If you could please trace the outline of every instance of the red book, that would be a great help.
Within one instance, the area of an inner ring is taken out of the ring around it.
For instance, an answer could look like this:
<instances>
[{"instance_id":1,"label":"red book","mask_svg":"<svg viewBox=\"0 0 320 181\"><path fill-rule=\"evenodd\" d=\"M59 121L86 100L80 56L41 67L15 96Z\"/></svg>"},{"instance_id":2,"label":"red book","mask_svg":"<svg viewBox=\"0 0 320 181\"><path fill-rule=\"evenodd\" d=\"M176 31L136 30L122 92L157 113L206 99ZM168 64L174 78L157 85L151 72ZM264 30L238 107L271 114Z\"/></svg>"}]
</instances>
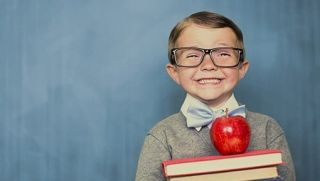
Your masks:
<instances>
[{"instance_id":1,"label":"red book","mask_svg":"<svg viewBox=\"0 0 320 181\"><path fill-rule=\"evenodd\" d=\"M275 166L283 163L282 160L282 155L280 150L274 150L267 149L263 150L257 150L251 151L241 154L222 156L220 155L216 156L212 156L189 158L185 158L173 160L168 160L163 162L162 164L164 175L167 177L172 177L193 175L202 174L240 170Z\"/></svg>"}]
</instances>

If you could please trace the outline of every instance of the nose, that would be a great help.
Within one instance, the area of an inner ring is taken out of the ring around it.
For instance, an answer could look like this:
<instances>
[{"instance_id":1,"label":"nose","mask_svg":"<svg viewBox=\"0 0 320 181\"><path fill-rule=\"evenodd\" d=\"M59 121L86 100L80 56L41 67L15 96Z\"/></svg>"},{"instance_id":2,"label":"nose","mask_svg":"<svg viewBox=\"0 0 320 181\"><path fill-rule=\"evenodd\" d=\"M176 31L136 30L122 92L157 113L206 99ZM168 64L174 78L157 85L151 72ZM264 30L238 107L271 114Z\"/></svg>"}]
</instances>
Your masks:
<instances>
[{"instance_id":1,"label":"nose","mask_svg":"<svg viewBox=\"0 0 320 181\"><path fill-rule=\"evenodd\" d=\"M200 66L201 66L201 70L217 70L218 67L214 64L212 58L211 60L210 54L205 54L203 58L203 60Z\"/></svg>"}]
</instances>

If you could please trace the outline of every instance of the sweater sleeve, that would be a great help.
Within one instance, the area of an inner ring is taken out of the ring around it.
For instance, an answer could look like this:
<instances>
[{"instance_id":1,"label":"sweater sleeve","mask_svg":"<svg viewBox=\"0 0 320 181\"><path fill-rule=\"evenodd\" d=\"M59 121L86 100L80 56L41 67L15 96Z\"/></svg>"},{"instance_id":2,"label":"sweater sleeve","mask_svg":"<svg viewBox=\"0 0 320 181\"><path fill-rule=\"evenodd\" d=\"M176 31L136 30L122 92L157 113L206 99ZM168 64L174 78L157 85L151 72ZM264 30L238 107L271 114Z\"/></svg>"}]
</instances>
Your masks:
<instances>
[{"instance_id":1,"label":"sweater sleeve","mask_svg":"<svg viewBox=\"0 0 320 181\"><path fill-rule=\"evenodd\" d=\"M162 167L161 165L163 160L166 160L171 159L169 148L163 139L159 138L159 135L154 135L150 133L146 136L140 155L140 157L138 163L136 175L136 181L164 181L165 179L162 173Z\"/></svg>"},{"instance_id":2,"label":"sweater sleeve","mask_svg":"<svg viewBox=\"0 0 320 181\"><path fill-rule=\"evenodd\" d=\"M267 140L267 148L272 149L277 149L282 150L282 154L284 165L279 167L279 173L283 180L288 181L294 181L296 180L295 175L295 171L293 162L289 148L284 132L275 120L272 119L268 122L266 130Z\"/></svg>"}]
</instances>

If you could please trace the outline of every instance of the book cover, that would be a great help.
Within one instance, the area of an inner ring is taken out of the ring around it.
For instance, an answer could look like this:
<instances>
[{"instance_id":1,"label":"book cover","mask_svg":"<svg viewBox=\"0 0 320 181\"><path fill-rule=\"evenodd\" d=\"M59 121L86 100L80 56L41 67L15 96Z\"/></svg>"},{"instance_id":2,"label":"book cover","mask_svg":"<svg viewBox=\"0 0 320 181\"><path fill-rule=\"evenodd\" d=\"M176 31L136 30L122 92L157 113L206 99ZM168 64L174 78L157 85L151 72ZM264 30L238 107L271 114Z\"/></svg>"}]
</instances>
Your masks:
<instances>
[{"instance_id":1,"label":"book cover","mask_svg":"<svg viewBox=\"0 0 320 181\"><path fill-rule=\"evenodd\" d=\"M186 176L168 177L167 181L207 181L218 180L239 181L257 180L264 181L268 181L275 180L278 176L277 168L276 166L273 166L269 167L265 167L248 169L231 171L223 172L215 172L211 173L203 174L192 175Z\"/></svg>"},{"instance_id":2,"label":"book cover","mask_svg":"<svg viewBox=\"0 0 320 181\"><path fill-rule=\"evenodd\" d=\"M282 181L284 180L279 177L275 177L275 178L261 179L255 181Z\"/></svg>"},{"instance_id":3,"label":"book cover","mask_svg":"<svg viewBox=\"0 0 320 181\"><path fill-rule=\"evenodd\" d=\"M186 176L190 175L203 174L217 172L224 172L228 171L248 169L253 168L264 167L282 164L282 156L280 150L274 150L267 149L263 150L257 150L251 151L241 154L222 156L221 155L215 156L211 156L190 158L186 158L171 160L164 161L162 164L164 175L167 177Z\"/></svg>"}]
</instances>

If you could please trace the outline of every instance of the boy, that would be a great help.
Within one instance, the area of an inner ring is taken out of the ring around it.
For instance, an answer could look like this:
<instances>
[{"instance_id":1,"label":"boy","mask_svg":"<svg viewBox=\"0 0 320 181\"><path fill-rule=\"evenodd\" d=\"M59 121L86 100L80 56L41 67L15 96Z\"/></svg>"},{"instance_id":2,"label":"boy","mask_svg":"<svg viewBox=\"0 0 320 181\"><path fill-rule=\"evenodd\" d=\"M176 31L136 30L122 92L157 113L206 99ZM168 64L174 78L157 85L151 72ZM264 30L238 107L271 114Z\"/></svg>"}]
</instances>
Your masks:
<instances>
[{"instance_id":1,"label":"boy","mask_svg":"<svg viewBox=\"0 0 320 181\"><path fill-rule=\"evenodd\" d=\"M143 146L138 164L136 176L136 181L148 181L165 180L161 168L162 161L172 159L213 155L217 155L218 153L210 141L210 134L211 120L214 120L215 115L221 115L227 107L230 111L240 106L232 92L240 79L244 77L249 67L249 63L245 57L242 31L229 19L219 14L208 12L200 12L191 15L180 22L173 29L169 37L169 41L168 54L170 62L166 67L168 73L172 79L186 91L187 95L179 113L177 113L163 120L148 132ZM283 153L283 160L286 164L283 166L279 167L279 172L283 180L295 181L295 172L291 156L284 133L275 120L268 116L246 110L242 113L246 118L251 128L251 135L250 144L248 150L265 149L280 149ZM208 114L214 119L201 119L201 117L207 118Z\"/></svg>"}]
</instances>

